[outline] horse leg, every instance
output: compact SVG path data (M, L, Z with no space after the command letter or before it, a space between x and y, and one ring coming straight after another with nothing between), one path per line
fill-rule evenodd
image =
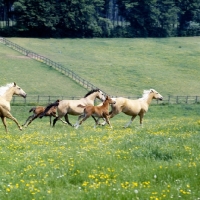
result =
M51 127L52 119L51 121L52 117L51 115L49 116L50 120L50 125Z
M65 124L69 124L68 123L60 118L59 120L63 123Z
M99 125L100 116L96 121L96 118L93 116L92 115L93 119L95 119L95 123L94 127L95 129L97 125Z
M83 112L78 118L77 122L73 125L75 127L79 125L79 122L82 117L83 119L85 114Z
M70 126L74 126L69 122L68 115L69 114L66 114L65 116L65 120Z
M16 119L16 118L13 117L10 112L5 113L7 114L6 117L14 121L17 125L20 130L22 130L22 128Z
M137 115L133 115L135 116L132 116L131 120L123 127L126 128L133 122L133 121Z
M60 117L56 117L53 121L53 128L55 126L56 122L59 118Z
M143 121L144 113L142 113L138 116L140 116L140 125L143 126Z
M34 116L29 116L26 121L22 126L26 126L26 124L30 119L31 118Z
M83 122L88 118L91 117L89 115L85 115L85 116L79 123L75 128L78 129L78 128L82 123Z
M105 118L106 122L109 124L110 128L112 128L111 124L109 120L109 116L106 115Z
M122 109L118 110L117 110L113 108L112 109L109 113L109 117L108 115L109 119L114 117L116 115L120 113ZM102 127L103 126L107 123L106 118L103 118L104 122L101 123Z
M7 129L6 121L6 117L1 117L1 119L5 128L6 132L8 132Z

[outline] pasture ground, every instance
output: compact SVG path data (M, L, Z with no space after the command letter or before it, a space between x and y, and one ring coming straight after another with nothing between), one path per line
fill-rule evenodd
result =
M199 66L200 44L200 37L185 37L180 38L149 38L145 39L141 38L125 39L127 38L107 39L102 39L98 38L90 39L57 39L7 38L11 41L29 50L33 51L61 64L66 67L112 96L141 96L144 89L148 89L153 88L164 96L171 95L199 95L199 81L200 73ZM70 86L63 81L46 76L48 71L40 73L42 74L37 73L38 78L42 76L43 83L37 84L38 87L33 91L38 94L44 88L51 86L55 88L54 85L59 81L61 89L57 87L58 95L63 93L63 87L64 87L72 93ZM27 85L27 92L33 93L32 86ZM79 97L84 93L74 89ZM23 71L19 76L26 77ZM45 85L51 79L51 84ZM39 72L38 69L33 72Z
M30 200L31 199L83 199L88 200L92 199L105 200L116 199L120 200L139 199L150 199L155 200L166 199L175 199L196 200L200 198L200 193L199 189L200 181L200 155L199 150L200 130L199 105L152 105L144 118L144 125L142 129L139 125L139 120L137 117L130 128L125 129L121 127L131 118L121 113L112 119L113 131L107 126L93 129L93 120L89 119L77 130L58 121L55 128L49 127L49 118L37 119L27 128L20 132L13 121L7 120L8 124L9 134L5 133L1 122L0 127L0 172L1 176L0 183L0 199ZM28 116L29 107L14 106L11 111L21 124L25 121ZM77 118L70 116L70 121L74 124Z

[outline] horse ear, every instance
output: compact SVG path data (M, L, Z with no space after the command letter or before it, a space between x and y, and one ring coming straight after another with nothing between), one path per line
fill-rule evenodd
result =
M16 84L14 81L14 86L15 88Z

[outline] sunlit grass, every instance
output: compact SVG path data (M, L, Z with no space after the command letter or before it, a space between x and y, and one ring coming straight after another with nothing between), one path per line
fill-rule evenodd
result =
M87 80L111 95L116 96L141 96L144 89L154 88L165 97L168 95L198 95L199 87L198 77L200 76L199 63L199 56L200 52L199 37L185 37L177 38L129 38L116 38L110 39L104 38L82 39L48 39L26 38L10 38L8 39L17 44L44 56L54 61L59 63L78 74L78 75ZM66 84L66 90L69 88Z
M29 127L20 132L14 123L8 120L9 133L5 134L2 123L0 129L0 199L67 199L110 199L156 199L196 199L200 198L199 186L200 182L200 166L199 139L200 123L198 115L193 113L199 112L199 105L191 105L189 110L187 106L152 106L150 111L146 114L143 128L139 126L137 117L130 128L124 129L122 127L130 117L121 114L112 119L113 131L108 126L93 128L94 123L92 119L89 119L77 130L58 122L54 128L49 127L49 122L47 118L35 120ZM22 113L20 107L14 107L13 111L22 124L26 114ZM70 121L75 122L76 118L70 116ZM161 118L162 114L161 109L165 114L165 118Z

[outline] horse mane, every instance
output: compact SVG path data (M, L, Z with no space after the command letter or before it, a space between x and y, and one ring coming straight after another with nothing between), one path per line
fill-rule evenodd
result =
M0 96L2 96L9 88L13 87L14 83L9 83L4 86L1 86L0 89Z
M95 92L99 91L99 89L93 89L87 93L84 97L85 98L91 94Z
M143 100L147 99L149 94L152 90L155 91L154 89L150 89L148 90L144 90L143 92L143 96L140 98L139 99Z

